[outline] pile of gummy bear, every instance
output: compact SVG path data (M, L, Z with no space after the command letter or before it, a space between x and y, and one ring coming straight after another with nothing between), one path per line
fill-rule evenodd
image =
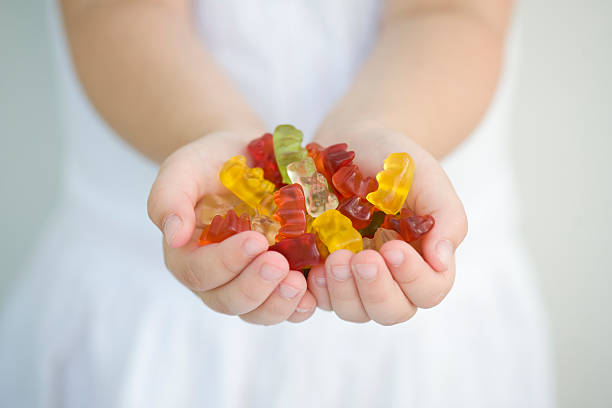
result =
M324 148L315 142L302 147L303 132L290 125L279 125L272 134L267 133L249 143L247 150L256 168L248 167L245 157L240 155L231 158L223 166L219 175L222 183L232 194L205 195L199 203L197 209L199 220L205 226L199 239L200 246L223 241L234 234L252 229L263 234L270 244L269 250L278 252L285 256L292 270L303 270L323 262L330 253L343 248L357 253L363 249L379 249L387 240L402 239L407 242L415 242L434 227L434 219L429 215L420 216L412 213L404 204L411 186L415 168L413 159L406 153L392 153L384 160L384 169L377 174L375 179L363 176L358 166L352 163L356 153L347 150L347 144L341 143Z

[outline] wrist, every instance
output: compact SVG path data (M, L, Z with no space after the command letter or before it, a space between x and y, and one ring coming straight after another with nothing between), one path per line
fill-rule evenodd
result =
M393 131L380 121L375 119L365 119L361 118L356 120L344 119L326 119L317 130L315 134L315 141L325 145L330 145L336 143L348 142L353 138L360 138L372 134Z
M327 146L338 143L346 143L357 148L362 148L365 150L371 150L373 145L378 147L383 150L384 146L396 146L396 148L406 145L419 144L405 130L390 126L387 122L376 118L370 117L368 118L361 118L354 120L328 120L324 121L317 131L314 140L324 146Z
M231 134L233 139L239 139L245 146L252 140L262 135L267 132L271 132L271 130L267 130L263 122L256 118L247 118L239 120L229 118L228 120L221 120L212 124L203 130L200 134L205 136L211 134L224 133Z

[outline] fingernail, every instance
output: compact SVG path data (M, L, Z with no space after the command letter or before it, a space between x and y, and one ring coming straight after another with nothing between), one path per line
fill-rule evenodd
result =
M244 252L250 257L252 257L264 251L266 248L265 244L259 240L255 239L248 239L244 242L243 246Z
M377 266L372 264L356 264L352 266L362 280L371 281L375 279L377 274Z
M344 281L348 279L350 275L350 270L348 266L349 265L334 265L336 266L331 266L331 273L334 278L339 281Z
M284 284L280 284L279 289L280 294L283 298L287 299L291 299L295 297L299 292L299 290L289 285Z
M323 288L327 286L326 281L324 274L323 275L322 273L315 276L315 282L317 285L318 286Z
M448 270L450 266L452 255L454 250L453 246L451 242L447 240L441 240L436 247L436 253L439 260L443 266L444 270Z
M387 262L393 266L400 266L404 261L404 255L402 251L398 250L388 250L383 253L383 257L387 260Z
M183 224L182 219L178 215L174 214L169 214L165 219L163 223L163 233L165 238L168 245L171 245L173 240L176 235L180 230Z
M260 274L263 279L269 281L277 280L281 278L283 274L283 271L276 267L269 264L263 264L260 270Z
M308 308L304 308L296 307L295 311L301 313L305 313L310 312L314 309Z

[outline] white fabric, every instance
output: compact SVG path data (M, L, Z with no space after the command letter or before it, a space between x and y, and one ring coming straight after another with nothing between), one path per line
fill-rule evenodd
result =
M318 311L308 322L297 325L287 323L272 327L259 327L210 311L166 271L163 264L159 232L146 218L146 198L157 169L113 134L90 107L72 71L54 4L50 9L55 32L66 141L64 185L61 203L31 262L0 316L0 407L276 407L547 407L552 405L547 345L542 314L533 288L530 266L520 245L515 224L518 216L507 145L509 112L516 59L515 40L511 39L506 73L492 107L478 130L444 164L467 208L471 231L457 254L457 283L446 300L438 307L420 311L410 322L392 327L342 322L331 313ZM248 1L199 1L196 16L205 42L271 128L278 123L294 123L309 135L347 86L375 37L380 5L374 1L334 0Z

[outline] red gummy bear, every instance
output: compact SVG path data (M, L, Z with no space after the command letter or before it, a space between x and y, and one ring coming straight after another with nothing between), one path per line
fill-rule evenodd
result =
M338 169L351 163L355 157L355 153L352 151L346 151L348 145L345 143L336 144L323 149L318 143L309 143L306 147L310 156L313 158L318 172L323 174L327 178L328 183L332 184L332 176Z
M383 228L392 229L399 233L406 242L412 242L417 240L432 229L435 224L434 218L430 215L419 216L412 214L408 209L403 208L400 213L400 217L393 215L386 215L385 219L381 227Z
M305 233L307 226L307 213L304 194L302 187L298 184L293 184L282 187L273 194L273 198L277 208L273 216L280 224L281 228L275 238L276 243L286 238L295 238Z
M206 226L199 237L198 244L202 246L212 243L218 243L240 232L251 230L250 220L248 214L244 214L239 218L233 210L229 210L225 216L217 215L213 218L210 225Z
M313 160L317 169L317 171L321 173L324 169L324 167L321 154L324 149L322 146L315 142L313 142L306 145L306 147L308 154Z
M354 228L359 230L367 227L370 223L371 218L374 211L375 207L365 199L358 196L355 196L347 198L341 200L337 208L340 212L351 220Z
M325 169L331 177L339 168L347 165L351 163L355 157L355 153L352 151L346 151L348 145L345 143L340 143L328 147L324 149L322 153Z
M408 242L416 241L433 228L435 224L434 218L430 215L420 216L413 215L400 219L400 235Z
M314 234L310 233L306 233L294 238L286 238L270 247L269 250L279 252L288 260L291 270L299 270L303 268L321 263L321 258L320 253L316 244L316 239Z
M273 144L273 135L270 133L266 133L259 138L252 140L247 147L248 152L254 163L255 167L259 167L263 169L264 173L264 178L274 183L277 188L283 186L282 176L280 172L276 161Z
M350 164L340 168L333 174L332 179L333 184L339 194L345 197L357 196L365 199L367 194L374 191L378 188L378 183L374 177L368 177L364 178L360 171L358 166L354 164Z
M400 229L400 216L396 215L389 214L385 215L384 220L380 227L383 228L387 229L394 230L399 233Z

